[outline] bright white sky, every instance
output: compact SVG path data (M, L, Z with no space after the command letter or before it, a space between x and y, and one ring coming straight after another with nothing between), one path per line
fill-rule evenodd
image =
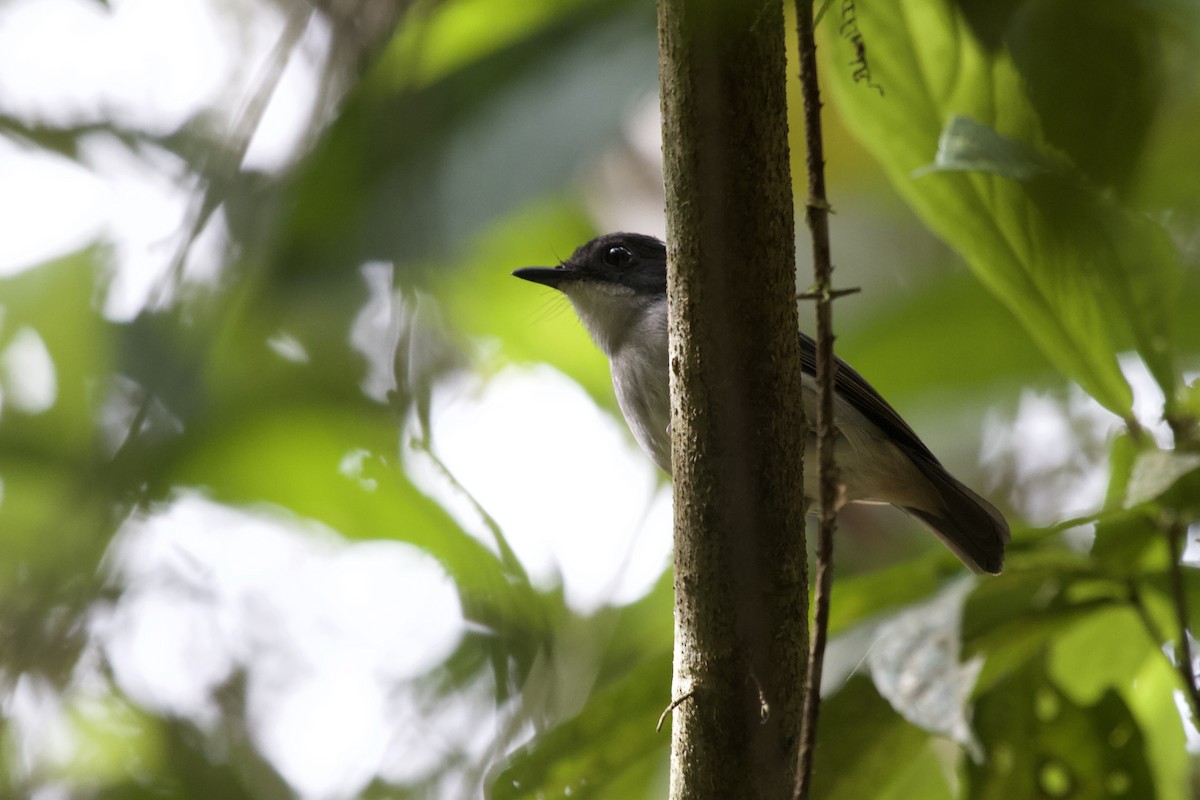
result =
M109 566L128 588L116 605L94 615L92 652L68 701L101 725L114 724L94 668L102 652L122 689L140 704L210 723L216 718L210 691L239 667L247 670L249 711L255 739L289 782L306 798L351 797L377 775L396 780L420 777L450 751L485 752L501 721L480 719L488 687L435 708L396 686L440 662L458 643L465 627L454 588L435 562L411 546L395 542L347 543L331 531L276 509L235 510L185 491L167 509L129 522L110 555ZM434 442L451 471L500 524L539 586L563 584L569 604L582 611L635 599L646 591L670 557L670 500L652 467L617 421L596 407L579 387L549 368L510 368L485 382L471 377L438 390ZM35 122L115 121L165 134L202 109L239 107L242 87L251 85L282 26L278 12L269 2L204 0L111 0L111 13L90 0L14 0L0 5L0 109ZM113 244L120 267L103 307L111 319L135 317L181 240L193 190L182 165L166 153L131 153L110 139L94 136L84 146L84 167L0 138L0 275L13 274L100 238ZM246 158L257 169L278 169L293 157L311 111L328 32L314 24L291 62ZM1072 409L1030 393L1015 419L993 418L985 435L984 459L1001 460L1025 452L1070 458L1070 419L1092 415L1100 428L1112 421L1083 400ZM28 764L73 762L87 743L74 739L62 700L33 679L23 677L7 706L25 735ZM35 332L21 333L0 357L0 397L12 402L53 403L53 365ZM1082 475L1031 500L1030 519L1048 521L1069 506L1090 509L1103 491L1104 465L1089 465ZM417 457L413 477L485 542L491 541L468 502ZM661 209L646 207L629 220L629 204L609 202L601 191L589 200L611 228L662 231ZM192 277L212 273L224 227L219 218L195 245L188 264ZM1151 382L1138 378L1139 416L1152 420L1157 413ZM1017 465L1029 475L1058 472L1063 465L1033 458ZM619 182L622 166L606 158L593 183ZM634 120L633 130L655 129Z

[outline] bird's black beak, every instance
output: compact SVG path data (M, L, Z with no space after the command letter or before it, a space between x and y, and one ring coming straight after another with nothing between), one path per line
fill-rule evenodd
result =
M561 267L542 267L530 266L515 270L512 275L519 278L554 288L560 288L562 283L574 276L574 271Z

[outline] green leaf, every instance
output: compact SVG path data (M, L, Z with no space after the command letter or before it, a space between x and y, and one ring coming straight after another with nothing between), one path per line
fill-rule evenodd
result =
M1155 775L1157 800L1195 800L1192 786L1192 758L1187 749L1183 726L1175 700L1179 677L1178 673L1166 658L1155 652L1126 686L1124 695L1141 724L1146 743L1147 757Z
M423 85L410 80L409 66L387 58L366 76L302 169L282 204L287 209L273 263L279 273L345 270L369 260L390 260L407 267L426 267L456 253L480 228L540 197L562 191L604 147L617 139L630 108L655 89L656 41L651 5L631 2L599 2L575 3L567 13L530 16L530 27L505 45Z
M1081 0L1040 0L1036 2L971 2L960 0L959 4L974 33L990 51L1007 50L1017 68L1050 143L1067 154L1095 183L1124 192L1141 163L1156 111L1169 86L1162 54L1164 42L1175 28L1184 29L1195 24L1174 0L1151 0L1134 3Z
M1130 434L1123 432L1114 437L1109 458L1109 479L1103 509L1108 510L1123 508L1134 466L1139 454L1140 445Z
M108 368L112 360L108 336L109 326L92 306L97 274L102 267L102 251L94 247L0 281L0 392L6 394L0 419L0 446L10 451L31 449L73 460L89 460L94 454L95 439L92 416L107 390ZM40 342L50 362L53 387L48 408L24 410L13 401L16 384L29 377L23 374L11 374L16 365L6 360L17 337Z
M228 420L220 430L197 430L180 444L181 452L169 476L173 484L205 487L220 501L238 505L269 503L323 523L351 539L391 538L416 544L439 561L458 585L466 617L505 633L539 636L545 625L536 596L520 574L507 569L496 555L459 528L448 513L410 484L395 458L399 435L392 415L383 407L370 416L358 408L299 404L289 407L274 407L263 413L249 412L237 420Z
M1136 576L1148 570L1161 570L1166 566L1168 555L1165 538L1155 523L1147 514L1139 512L1128 512L1105 517L1098 522L1091 555L1116 575Z
M1146 757L1145 740L1140 726L1119 694L1108 688L1093 705L1076 704L1047 676L1040 661L1032 661L997 684L995 688L979 698L975 710L975 727L988 754L984 762L967 764L968 796L977 800L1044 797L1071 799L1155 797L1155 786Z
M1048 643L1073 623L1093 613L1128 601L1128 592L1123 583L1096 578L1089 563L1084 558L1060 553L1056 558L1046 558L1044 564L1038 568L1010 566L1009 570L1001 579L981 581L966 601L963 618L963 659L979 654L986 655L986 661L976 686L977 692L985 691L1039 655Z
M980 405L994 403L998 379L1024 386L1058 380L1054 368L1009 312L963 268L948 268L934 280L914 282L899 292L891 292L884 302L839 327L837 349L899 409L928 397L931 386L939 392L955 391L955 407L974 401ZM944 407L937 406L938 418L945 418ZM980 335L965 334L977 330Z
M625 779L631 772L640 778L664 766L669 753L670 739L669 727L656 731L657 718L669 703L671 657L669 651L663 651L627 673L624 678L595 693L579 715L535 739L533 743L514 754L492 785L492 796L499 800L552 797L628 798L631 787ZM637 780L642 796L649 797L646 782Z
M957 6L947 0L901 0L859 7L855 23L861 39L830 36L825 74L843 117L883 165L893 183L924 221L965 258L978 277L1016 316L1054 364L1114 413L1130 418L1132 397L1115 355L1131 337L1169 398L1175 378L1165 330L1179 272L1175 254L1162 229L1097 193L1046 141L1036 109L1027 96L1022 78L1007 51L986 49L973 35ZM854 80L855 73L843 66L857 60L856 43L865 47L872 82L887 88L883 97ZM939 138L944 139L940 171L915 176L936 157Z
M836 601L831 604L829 630L831 636L841 633L870 617L900 608L924 599L938 590L947 578L946 563L940 552L932 551L921 557L885 569L838 578L835 589Z
M1057 636L1053 642L1046 663L1046 673L1073 702L1085 705L1097 703L1108 689L1122 690L1130 685L1147 660L1161 657L1158 651L1159 643L1151 641L1133 606L1120 606L1097 611L1073 624Z
M905 721L880 697L871 681L863 676L854 676L834 695L823 701L816 749L811 796L815 800L858 800L891 796L900 797L947 798L951 796L938 764L928 757L929 734ZM898 790L916 786L921 789L909 795L901 794Z
M508 763L494 785L495 797L562 796L564 788L570 787L573 797L651 798L663 796L669 746L669 714L662 731L655 731L659 717L669 702L671 668L673 584L671 570L666 570L650 593L636 602L620 608L603 609L590 618L566 622L547 657L575 667L569 672L551 665L552 674L539 676L552 686L551 705L558 696L571 695L570 682L592 674L578 668L581 656L593 659L598 642L604 643L595 674L596 688L586 687L589 695L582 711L543 733L508 758ZM527 705L542 687L526 685L523 694ZM530 714L541 718L536 708Z
M1187 489L1179 499L1186 501L1195 497L1193 492L1200 480L1200 454L1158 450L1148 450L1140 455L1134 464L1127 492L1126 502L1131 506L1157 499L1169 492L1173 495L1181 494L1171 490L1178 484L1185 484Z
M0 281L0 626L5 644L1 670L10 675L41 674L60 686L70 679L76 657L87 637L87 626L80 620L102 585L98 566L117 522L114 518L113 475L105 468L95 421L111 387L109 326L91 306L102 251L94 247Z

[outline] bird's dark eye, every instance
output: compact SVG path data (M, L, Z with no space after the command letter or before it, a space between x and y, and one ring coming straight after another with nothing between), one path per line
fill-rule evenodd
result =
M632 253L626 248L622 246L615 246L608 249L604 256L604 260L607 265L613 267L621 267L627 265L633 258Z

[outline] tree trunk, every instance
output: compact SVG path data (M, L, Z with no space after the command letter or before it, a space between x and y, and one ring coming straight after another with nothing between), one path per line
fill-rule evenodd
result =
M785 103L785 40L781 5L775 0L659 0L660 69L668 230L675 530L675 698L685 698L673 712L671 798L790 798L805 673L807 602L802 465L804 435L794 261L794 233Z

